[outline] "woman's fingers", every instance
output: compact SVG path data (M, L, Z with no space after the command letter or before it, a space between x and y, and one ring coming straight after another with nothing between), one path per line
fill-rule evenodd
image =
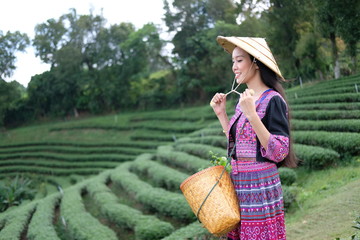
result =
M212 102L217 103L221 102L223 99L223 95L225 94L217 93L216 93L212 100Z
M210 103L210 104L212 107L216 105L217 104L221 103L224 99L225 96L226 98L225 94L221 93L216 93L212 99Z
M245 89L245 91L243 92L245 95L246 96L254 96L255 93L253 89Z
M252 96L254 96L255 93L253 89L249 89L249 94Z
M254 91L253 89L245 89L245 91L244 92L240 94L240 98L244 97L248 97L253 96L255 92Z

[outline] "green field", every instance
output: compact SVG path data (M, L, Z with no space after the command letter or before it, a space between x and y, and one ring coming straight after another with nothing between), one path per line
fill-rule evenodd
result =
M199 224L179 189L181 182L199 169L209 165L209 151L222 155L226 155L226 140L211 108L207 105L202 106L147 112L134 112L33 125L0 132L0 178L3 182L18 175L31 179L36 189L34 201L24 201L20 206L10 208L0 214L0 240L23 239L36 240L49 239L60 240L157 239L211 239L206 230ZM293 199L289 204L286 215L288 239L349 239L355 232L354 221L360 214L360 94L355 91L355 84L360 85L360 75L339 79L312 83L287 90L293 121L292 126L296 154L301 160L300 167L295 170L298 179L288 187ZM229 116L234 107L229 105Z

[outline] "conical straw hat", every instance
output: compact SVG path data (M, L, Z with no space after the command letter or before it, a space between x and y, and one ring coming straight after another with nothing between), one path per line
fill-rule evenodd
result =
M239 47L260 61L276 73L280 78L280 79L284 80L279 68L271 51L264 38L244 37L233 37L235 36L228 37L218 36L217 41L228 53L232 54L232 52L236 46Z

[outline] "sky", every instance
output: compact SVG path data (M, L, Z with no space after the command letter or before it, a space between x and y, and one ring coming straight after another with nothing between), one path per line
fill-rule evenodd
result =
M137 30L145 24L151 22L155 24L160 25L165 29L162 19L164 14L163 5L163 0L0 0L0 29L5 35L7 31L14 32L19 31L28 35L31 40L35 36L34 29L37 24L43 23L52 18L57 19L62 15L68 13L70 8L75 8L79 15L89 14L92 8L94 15L100 15L102 8L103 16L107 21L107 26L124 22L130 22L134 24ZM16 69L11 77L4 80L9 81L15 80L27 87L32 75L41 73L50 69L50 66L41 62L40 58L36 57L33 47L29 46L26 50L26 53L16 53L17 61L16 59Z

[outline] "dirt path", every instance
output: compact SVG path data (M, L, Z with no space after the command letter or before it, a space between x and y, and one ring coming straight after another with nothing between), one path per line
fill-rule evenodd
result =
M295 223L287 224L287 238L290 240L334 240L338 237L343 238L347 238L356 231L351 226L355 225L353 222L358 214L360 214L360 180L356 180L340 188L338 192L318 203L317 206L310 210L310 209Z

